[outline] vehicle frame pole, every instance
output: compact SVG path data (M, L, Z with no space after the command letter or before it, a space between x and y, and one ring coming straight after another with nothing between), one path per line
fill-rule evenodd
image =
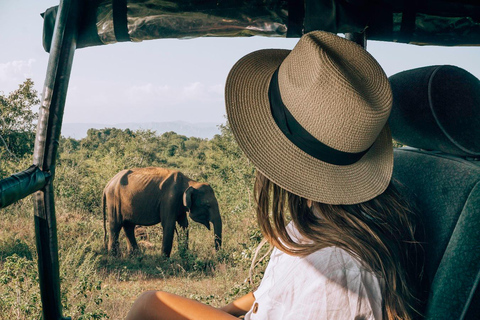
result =
M49 181L45 187L33 194L36 243L38 256L38 267L43 319L66 319L62 315L57 235L53 185L55 166L68 85L76 44L78 23L80 11L79 0L61 0L57 14L42 97L36 135L34 153L34 164L43 171L51 175Z
M345 33L345 38L358 44L364 48L365 49L366 49L367 41L367 36L366 31L364 31L360 33Z

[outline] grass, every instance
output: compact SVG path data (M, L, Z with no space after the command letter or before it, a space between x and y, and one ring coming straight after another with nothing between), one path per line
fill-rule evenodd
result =
M171 258L162 257L161 250L162 229L159 225L145 228L149 238L140 243L141 253L135 256L112 257L107 254L104 245L103 221L101 215L72 210L65 201L57 201L57 219L62 297L64 315L77 319L123 319L137 296L144 291L153 289L167 291L219 307L252 290L259 282L265 262L256 270L257 275L253 286L246 281L253 253L261 239L251 205L244 205L223 211L223 248L215 253L213 232L190 220L190 234L188 248L175 239ZM0 319L40 319L41 307L38 283L32 204L30 199L26 199L1 211L0 231ZM124 233L120 237L122 253L126 248Z

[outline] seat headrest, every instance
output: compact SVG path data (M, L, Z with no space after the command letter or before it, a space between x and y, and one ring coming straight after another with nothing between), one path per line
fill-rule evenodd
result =
M468 72L455 66L445 65L441 66L431 66L409 70L395 74L389 78L393 94L393 107L389 122L393 138L403 144L413 147L429 150L435 150L459 156L471 156L476 157L480 156L480 80Z

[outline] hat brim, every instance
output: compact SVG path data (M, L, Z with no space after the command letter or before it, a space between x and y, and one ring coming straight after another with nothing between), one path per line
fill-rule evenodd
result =
M391 136L389 128L385 126L374 143L366 154L357 163L342 166L330 164L312 157L293 144L281 131L276 124L272 116L268 96L268 89L271 78L275 71L290 52L290 50L276 49L266 49L257 51L247 55L237 62L230 72L226 84L225 95L228 121L238 144L259 171L277 185L292 193L307 199L328 204L354 204L367 201L384 192L391 179L393 167L393 150Z

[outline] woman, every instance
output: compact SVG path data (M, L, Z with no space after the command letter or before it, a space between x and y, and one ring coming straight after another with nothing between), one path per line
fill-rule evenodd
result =
M316 31L304 35L292 51L271 49L258 51L245 56L232 69L226 82L226 103L228 119L237 142L258 170L255 191L258 222L263 234L275 248L259 289L218 310L168 293L152 291L144 294L135 302L127 319L231 319L242 314L248 319L411 319L415 316L414 279L409 272L415 261L414 218L392 185L393 153L391 137L386 123L391 109L392 97L388 80L378 63L360 46L330 33Z

